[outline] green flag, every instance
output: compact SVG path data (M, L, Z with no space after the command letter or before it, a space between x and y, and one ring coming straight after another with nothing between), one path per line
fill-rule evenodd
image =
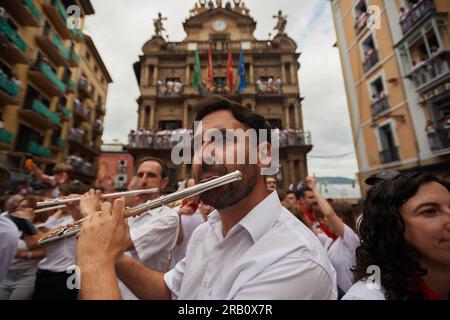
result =
M200 60L199 56L198 49L196 49L195 56L195 62L194 66L193 79L192 83L193 87L199 89L199 86L201 78L201 71Z

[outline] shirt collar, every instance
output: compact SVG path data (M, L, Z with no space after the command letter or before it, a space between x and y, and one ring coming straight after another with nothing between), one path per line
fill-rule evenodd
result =
M272 191L269 195L250 211L237 225L239 225L246 229L251 236L254 242L258 241L268 229L270 229L278 217L281 212L282 207L276 191ZM221 227L221 221L219 212L215 209L208 217L207 221L212 228L214 224L219 223ZM235 229L236 226L231 229Z

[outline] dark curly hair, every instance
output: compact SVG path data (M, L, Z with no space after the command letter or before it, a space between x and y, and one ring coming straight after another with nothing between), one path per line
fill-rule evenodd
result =
M356 266L353 270L355 282L367 278L367 271L369 266L376 265L380 267L381 273L381 284L385 291L386 300L423 299L423 295L419 289L419 279L427 274L427 270L422 267L419 260L420 256L416 249L407 243L404 237L405 229L405 223L400 213L400 207L416 194L421 186L430 182L437 182L450 190L449 183L440 179L436 176L415 171L411 171L400 174L391 180L383 181L377 184L370 190L364 203L363 216L358 229L361 244L356 250Z

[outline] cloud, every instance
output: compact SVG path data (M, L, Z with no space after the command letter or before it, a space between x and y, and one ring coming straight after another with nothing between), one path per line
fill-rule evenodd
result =
M302 54L300 58L301 67L299 74L301 95L306 97L302 105L304 127L312 132L314 148L310 155L326 156L338 155L354 151L338 49L332 47L336 39L329 0L300 1L284 0L273 1L269 0L247 0L246 4L257 24L255 36L261 39L267 39L269 33L273 33L276 20L271 17L281 10L289 17L286 31L297 43ZM103 139L106 143L118 139L125 144L129 130L137 127L137 104L136 100L139 96L139 90L132 67L133 63L137 61L143 45L153 34L153 20L160 11L168 19L164 24L171 41L182 41L185 35L182 25L194 4L195 0L167 0L163 1L149 0L91 0L97 13L87 18L87 31L92 37L115 82L110 85L106 107L105 128ZM355 156L339 159L322 159L312 158L308 160L309 171L319 176L343 176L354 178L354 174L358 171Z

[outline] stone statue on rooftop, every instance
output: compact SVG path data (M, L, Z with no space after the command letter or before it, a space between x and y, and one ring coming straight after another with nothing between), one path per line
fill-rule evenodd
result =
M162 36L162 31L166 31L163 25L163 21L167 20L167 17L162 17L162 14L160 13L158 13L158 18L153 20L154 22L155 34L158 36Z
M282 12L280 9L278 12L278 15L275 15L272 17L278 19L276 26L273 29L278 31L278 34L285 34L285 30L287 22L287 16L283 16Z

